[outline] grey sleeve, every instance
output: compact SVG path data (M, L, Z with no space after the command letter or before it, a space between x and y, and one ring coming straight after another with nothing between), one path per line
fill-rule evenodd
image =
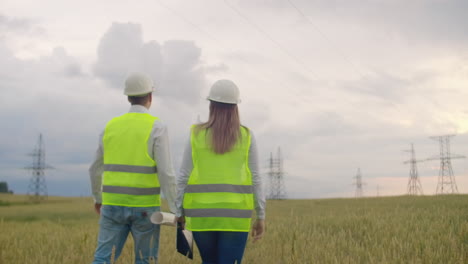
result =
M251 143L249 151L249 166L252 176L252 181L254 192L254 202L257 219L265 219L265 214L266 202L264 193L263 189L263 184L261 174L259 168L259 164L258 151L254 135L250 131L251 135Z
M176 216L180 217L184 215L183 208L183 198L186 186L187 186L188 180L193 168L192 151L190 141L190 136L185 146L181 167L177 176L177 189L176 208L177 206Z
M96 204L97 202L98 204L102 203L102 191L101 193L102 185L102 175L104 170L103 169L103 137L104 131L100 134L99 139L98 148L96 152L94 160L89 169L89 174L91 182L92 195Z
M175 187L175 174L172 161L168 132L167 128L160 120L155 121L149 142L149 148L152 149L148 152L152 154L152 155L157 164L158 176L163 196L167 201L171 212L176 212L175 201L176 196Z

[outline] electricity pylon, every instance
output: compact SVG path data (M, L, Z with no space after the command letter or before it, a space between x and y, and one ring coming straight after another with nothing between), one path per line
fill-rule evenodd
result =
M363 190L362 186L366 184L362 182L362 177L361 172L359 167L356 176L352 178L356 179L354 183L354 185L356 185L355 197L358 198L363 197Z
M45 179L45 170L53 167L46 165L45 160L45 149L42 134L39 134L38 144L31 154L28 154L33 157L33 161L32 165L25 168L30 169L32 173L32 177L28 189L28 195L30 200L34 202L39 202L43 200L47 199L48 195L46 182Z
M438 184L436 190L436 194L454 194L458 193L458 190L453 171L451 163L451 159L456 159L465 158L465 156L459 155L452 155L450 152L450 138L456 135L443 135L441 136L434 136L430 138L435 140L439 142L440 147L440 151L439 155L427 160L440 160L440 167L439 171Z
M286 192L284 183L284 179L283 162L280 148L278 148L277 157L273 158L273 153L270 153L269 166L269 170L268 174L269 178L269 186L270 188L268 198L270 199L277 200L286 199Z
M425 160L416 160L416 158L413 144L411 144L411 149L409 150L403 150L406 152L410 152L411 156L410 160L404 162L404 164L408 164L409 163L411 164L410 169L410 176L407 187L407 194L410 195L423 195L422 185L421 184L419 180L418 174L417 163Z

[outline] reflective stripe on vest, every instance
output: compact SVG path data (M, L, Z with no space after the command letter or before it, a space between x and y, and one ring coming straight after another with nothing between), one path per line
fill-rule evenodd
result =
M147 113L128 113L115 118L108 122L103 136L104 170L102 182L102 203L105 205L114 205L130 207L145 207L160 206L160 185L157 173L157 165L155 161L148 153L148 139L150 138L152 129L157 118Z
M128 194L131 195L155 195L160 194L160 189L159 187L147 188L129 187L121 186L117 186L103 185L102 187L102 191L108 193Z
M185 216L190 217L221 217L242 218L251 218L253 210L233 209L184 209Z
M241 127L241 136L229 152L221 154L214 153L210 142L211 134L210 130L202 130L198 131L193 126L191 136L191 142L193 167L184 194L183 208L186 219L186 229L193 231L227 231L248 232L250 229L251 217L254 209L253 196L252 176L248 166L250 143L250 135L247 128Z
M188 185L186 188L185 193L199 193L220 192L243 193L253 193L253 187L250 185L242 185L222 184L199 184L195 185Z
M131 165L111 164L105 164L104 167L104 171L125 172L135 173L150 174L157 173L157 167L155 166L139 166Z

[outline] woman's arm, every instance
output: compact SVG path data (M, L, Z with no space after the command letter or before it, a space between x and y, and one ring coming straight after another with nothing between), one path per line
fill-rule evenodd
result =
M254 195L255 208L256 212L257 219L265 219L265 209L266 205L265 196L263 190L263 186L262 179L260 174L258 154L256 142L255 137L250 130L251 136L251 142L249 152L249 166L252 176L252 180Z

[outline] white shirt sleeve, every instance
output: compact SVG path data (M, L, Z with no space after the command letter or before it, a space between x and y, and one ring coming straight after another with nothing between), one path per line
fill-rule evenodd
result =
M183 206L183 198L186 187L191 173L193 168L192 151L191 149L190 136L186 143L182 160L182 164L179 172L177 178L177 191L176 208L177 206L176 216L179 217L184 215Z
M103 169L103 145L102 140L104 132L104 131L100 134L99 139L99 141L98 148L96 152L94 160L89 169L89 174L91 182L92 193L95 203L101 204L102 202L102 175L104 170Z
M251 135L251 143L249 151L249 166L252 176L252 180L254 195L254 199L256 214L257 219L265 219L265 211L266 203L265 196L263 190L263 186L262 179L259 167L258 151L256 141L252 131L250 131Z
M265 219L265 203L266 205L265 197L263 191L262 179L260 174L258 160L258 154L256 142L254 136L250 130L251 136L251 143L249 151L249 167L252 174L252 179L254 194L254 200L257 219ZM184 215L183 208L183 198L186 186L193 167L192 153L190 141L190 137L186 144L183 156L182 163L180 170L177 177L177 191L176 208L177 206L176 216L180 217Z
M158 176L163 196L167 201L171 212L175 213L176 211L175 200L176 196L175 185L175 176L170 149L170 145L167 127L160 120L156 120L153 126L150 138L148 141L148 152L152 158L156 161L157 165Z

